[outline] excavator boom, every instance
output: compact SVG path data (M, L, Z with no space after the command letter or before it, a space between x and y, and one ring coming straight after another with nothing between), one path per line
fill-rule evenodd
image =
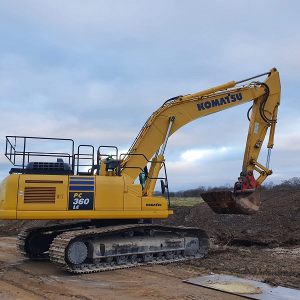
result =
M143 127L128 152L127 156L122 163L123 169L122 174L130 181L134 181L139 174L140 170L132 166L139 166L143 169L147 163L143 157L133 154L142 153L149 159L162 148L159 159L157 154L154 158L155 162L164 160L163 153L167 139L180 128L194 120L246 102L253 101L251 118L248 116L250 122L241 175L239 181L235 184L234 193L223 192L203 194L203 198L216 213L247 214L255 213L259 209L260 197L260 185L272 171L257 162L261 147L269 127L271 127L268 146L269 150L273 147L273 143L278 107L280 103L280 81L278 71L274 68L268 72L249 79L237 82L232 81L227 83L195 94L175 97L167 101L156 111L152 114ZM155 181L149 179L143 191L144 195L153 195ZM245 85L240 85L246 81L258 78L264 75L269 75L264 82L252 81ZM157 177L159 168L157 165L151 165L150 176ZM260 174L256 181L253 176L254 169Z

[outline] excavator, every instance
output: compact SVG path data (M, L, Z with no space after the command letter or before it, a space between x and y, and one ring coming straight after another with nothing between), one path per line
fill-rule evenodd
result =
M281 89L278 71L274 68L268 72L237 82L233 81L193 94L171 98L150 116L127 152L119 155L117 146L99 146L96 152L93 145L79 145L75 154L75 145L72 139L19 136L7 136L5 155L14 166L2 182L0 190L0 220L65 220L57 224L26 229L18 235L17 248L27 258L33 260L50 260L60 268L76 274L105 271L139 266L145 264L157 264L204 257L209 249L209 239L207 234L197 227L165 226L154 223L153 219L165 219L173 213L170 207L168 182L164 154L168 138L183 126L196 119L251 101L252 105L248 111L249 128L241 174L232 191L211 192L202 194L202 199L218 214L253 214L259 211L261 184L273 172L268 168L273 145ZM264 140L269 128L268 154L266 167L257 161ZM162 193L167 191L167 197L153 195L157 179L161 182ZM50 150L54 143L62 143L59 151L41 152L38 143ZM254 170L260 175L254 179ZM263 82L256 79L264 76Z

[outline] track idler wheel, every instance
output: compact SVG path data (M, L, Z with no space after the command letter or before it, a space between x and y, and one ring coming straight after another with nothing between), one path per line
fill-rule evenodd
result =
M250 215L255 213L259 210L261 189L260 187L255 189L242 192L239 194L235 194L230 191L212 192L202 193L201 196L203 199L210 207L215 213L222 214L239 214Z
M88 254L88 249L86 245L81 241L76 241L69 244L69 245L66 252L66 257L67 261L73 264L79 264L83 263L86 259Z

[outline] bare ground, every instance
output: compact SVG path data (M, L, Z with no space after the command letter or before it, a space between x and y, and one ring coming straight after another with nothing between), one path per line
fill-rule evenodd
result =
M192 207L174 207L174 214L167 219L158 222L162 224L174 225L197 226L204 230L220 244L234 245L238 244L247 246L256 245L274 246L283 245L300 245L300 189L279 188L275 187L272 191L263 191L261 199L261 204L260 211L253 215L220 215L213 212L206 203L199 204Z
M196 259L188 262L120 270L108 272L83 275L72 275L58 269L49 262L35 262L23 261L15 247L15 236L21 229L45 224L41 221L24 222L20 221L0 221L0 279L0 299L65 299L195 299L242 299L242 298L186 284L181 280L207 275L212 273L235 275L241 277L262 281L271 284L300 289L300 190L275 189L270 192L265 192L262 196L261 211L252 216L217 215L208 208L206 204L199 204L193 207L174 207L174 215L160 224L197 226L207 231L212 241L212 246L208 255L203 259Z
M57 268L49 262L23 261L16 249L15 244L15 238L11 237L0 237L0 299L8 300L17 299L23 299L38 300L42 299L53 300L65 300L76 299L85 300L108 299L120 299L124 300L135 299L190 299L206 299L204 300L222 299L226 300L233 299L241 299L240 297L227 295L222 293L186 284L182 280L209 274L202 267L176 264L164 265L158 265L151 267L143 267L106 272L82 275L73 275L61 270Z

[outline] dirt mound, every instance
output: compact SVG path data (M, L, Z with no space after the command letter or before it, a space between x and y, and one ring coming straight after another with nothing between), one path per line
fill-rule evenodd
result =
M23 230L33 227L44 226L53 224L57 224L66 222L68 221L48 220L0 220L0 236L14 236L21 232Z
M238 244L247 246L263 244L268 245L300 244L300 189L291 189L283 187L278 188L274 187L271 191L262 191L261 208L259 212L253 215L218 215L211 210L206 203L199 204L192 207L173 207L175 213L166 220L159 221L160 224L192 226L196 226L201 228L207 232L209 236L214 238L217 242L229 245L233 245Z

